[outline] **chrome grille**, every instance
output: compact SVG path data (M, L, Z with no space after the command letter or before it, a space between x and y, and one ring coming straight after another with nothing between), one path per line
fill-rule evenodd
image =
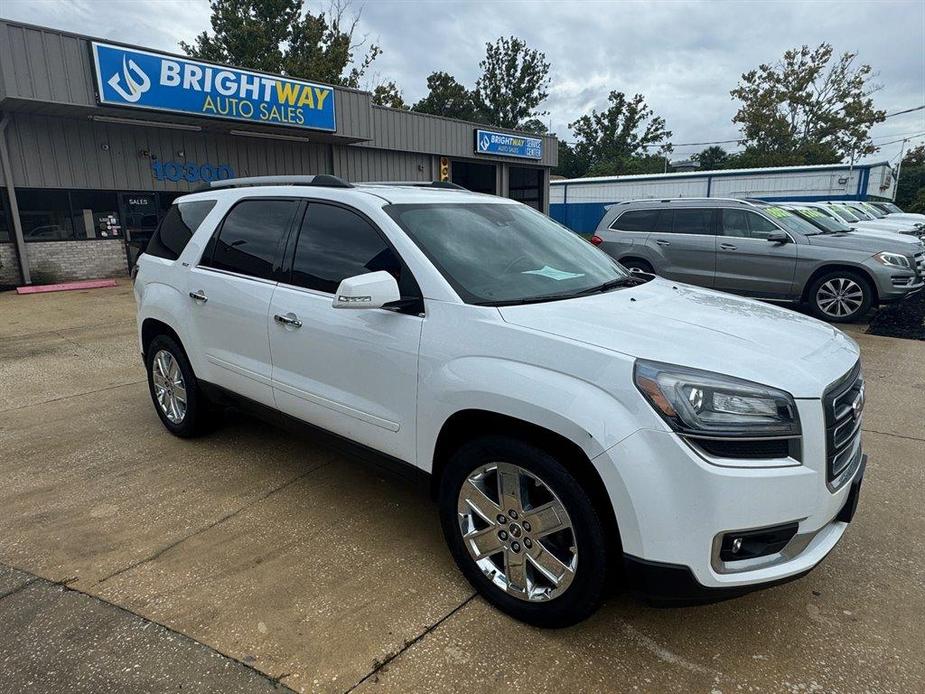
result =
M925 277L925 252L919 252L914 257L914 262L915 268L920 276Z
M823 405L825 410L827 469L827 482L837 488L843 483L842 477L861 457L860 435L864 402L864 384L859 361L852 370L829 387L823 398Z

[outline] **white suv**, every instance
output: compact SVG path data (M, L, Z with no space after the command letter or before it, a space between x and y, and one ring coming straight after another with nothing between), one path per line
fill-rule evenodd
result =
M609 585L620 584L662 603L712 600L804 575L836 545L854 513L866 458L861 450L860 420L864 399L857 344L832 326L784 309L659 278L632 275L610 257L542 214L510 200L440 187L351 185L328 175L293 179L238 179L177 199L140 261L135 284L140 342L155 408L167 430L181 437L201 433L221 404L238 403L291 417L356 444L356 449L429 473L447 543L462 572L490 602L522 620L551 627L575 623L594 611Z

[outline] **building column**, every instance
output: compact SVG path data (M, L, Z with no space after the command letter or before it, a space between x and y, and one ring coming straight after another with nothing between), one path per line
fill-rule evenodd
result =
M28 257L25 246L12 172L6 140L6 129L10 121L8 114L3 114L0 120L0 171L6 188L15 241L23 284L31 284L31 276Z

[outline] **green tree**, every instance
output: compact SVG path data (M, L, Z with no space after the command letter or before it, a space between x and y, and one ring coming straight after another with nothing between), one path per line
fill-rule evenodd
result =
M268 72L315 80L331 84L357 87L366 70L382 51L376 44L366 45L366 38L358 35L359 14L348 18L349 0L330 0L326 9L313 14L310 10L302 11L303 0L210 0L212 33L202 31L191 44L180 42L181 49L192 57ZM361 58L355 62L358 52L366 49Z
M699 153L694 154L689 158L698 163L701 170L708 171L716 170L724 168L730 159L729 155L722 147L714 145L706 148Z
M742 75L739 84L729 94L742 103L732 121L741 127L746 148L741 160L747 165L779 165L833 163L853 157L857 159L877 151L868 134L871 126L884 120L885 112L875 108L871 96L882 87L871 82L872 68L868 65L856 65L857 53L846 52L836 57L831 44L823 43L814 49L804 46L786 51L782 59L773 65L764 64Z
M483 122L481 115L474 101L473 94L450 74L445 72L435 72L427 77L428 94L412 106L412 110L430 114L470 121Z
M408 109L408 105L404 101L401 91L392 80L387 82L378 84L373 90L371 100L373 104L399 109Z
M897 183L896 204L907 212L925 213L925 145L920 145L907 151L903 158L899 179Z
M638 173L661 172L664 167L664 158L650 153L651 148L666 155L671 149L670 140L672 133L666 129L664 119L655 115L646 104L643 96L639 93L628 99L623 92L613 91L608 96L609 107L601 112L594 110L569 125L575 136L574 154L578 160L587 163L586 175L612 175L626 173Z
M558 140L558 163L557 168L553 169L552 174L569 178L577 178L585 176L590 166L590 162L580 157L576 152L574 147L562 140Z
M508 38L500 37L493 43L486 43L486 57L478 64L483 73L477 80L473 94L474 102L488 124L505 128L518 128L528 121L541 118L549 112L536 110L548 95L547 89L550 82L548 75L550 67L544 53L527 47L524 41L513 36Z

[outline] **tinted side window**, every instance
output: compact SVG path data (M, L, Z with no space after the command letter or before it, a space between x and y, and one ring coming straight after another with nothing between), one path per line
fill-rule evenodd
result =
M750 236L746 214L744 210L723 209L722 212L722 232L724 236L746 238Z
M293 200L255 200L243 200L233 207L224 220L214 244L211 261L204 257L202 262L213 267L259 278L272 279L274 268L278 263L281 252L281 243L289 229L294 214L299 203Z
M209 200L186 202L172 205L166 214L158 228L152 236L146 249L147 254L172 260L176 260L204 219L214 207L217 202Z
M764 217L753 212L747 212L750 235L755 238L767 238L771 233L775 233L781 231L772 222Z
M310 203L302 224L294 255L291 284L333 294L342 280L349 277L377 271L387 271L397 279L403 296L414 296L417 292L409 289L409 282L413 283L410 273L402 271L402 263L373 226L362 216L344 208L322 203Z
M611 229L629 231L651 231L654 227L659 212L656 208L643 210L628 211L624 213L611 224Z
M663 209L659 213L654 225L651 231L662 233L672 233L672 224L673 210Z
M675 209L673 219L673 233L684 234L712 235L711 220L712 211L704 209Z

